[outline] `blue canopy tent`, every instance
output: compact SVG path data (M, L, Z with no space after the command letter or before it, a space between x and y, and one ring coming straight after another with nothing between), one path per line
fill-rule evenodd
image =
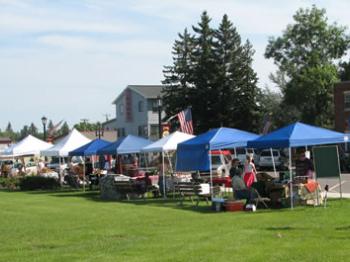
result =
M329 144L344 143L348 138L342 133L337 132L330 130L314 126L305 124L300 122L296 122L296 123L283 127L268 134L251 141L248 141L248 147L255 148L287 148L305 146L316 145Z
M255 139L259 136L255 134L237 129L221 127L221 128L212 129L194 138L178 144L176 155L176 171L210 171L211 193L213 197L212 170L211 155L208 153L212 150L228 149L247 146L247 141Z
M116 141L97 151L97 154L103 155L108 154L112 155L115 154L127 154L140 153L141 149L146 146L152 143L153 142L149 140L144 138L131 135L128 135L128 136L121 138Z
M210 130L194 138L179 144L178 145L176 156L176 171L206 171L210 170L211 162L209 152L211 150L230 149L240 147L247 147L247 141L253 140L259 137L259 136L253 133L243 131L236 129L223 127Z
M74 150L69 152L69 156L86 156L97 155L97 151L111 144L111 143L102 139L96 139Z
M97 155L97 151L102 148L110 144L110 142L100 139L96 139L74 150L69 152L69 156L83 156L84 158L83 174L84 176L83 190L85 191L85 156L88 156Z
M268 134L260 137L252 141L248 141L248 147L257 148L289 148L289 162L290 182L292 182L292 175L291 168L292 170L291 151L292 147L329 144L343 143L348 141L348 138L345 134L322 128L297 122L284 127L283 127ZM293 207L293 202L291 197L291 207ZM291 187L291 194L292 196L292 185Z

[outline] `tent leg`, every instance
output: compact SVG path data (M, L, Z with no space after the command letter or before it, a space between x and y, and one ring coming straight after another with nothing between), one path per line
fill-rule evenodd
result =
M85 192L85 168L86 170L85 164L86 160L84 155L83 159L84 163L83 168L83 192Z
M61 158L59 155L59 164L58 173L59 177L58 175L59 179L59 183L61 187L62 185L62 181L61 166Z
M292 176L292 154L291 156L292 152L291 147L289 147L289 166L290 182L290 197L291 205L291 209L293 209L293 186L292 181L293 183Z
M338 161L339 177L339 185L340 199L342 199L342 186L341 173L340 164L339 155L338 146L336 147L337 149L337 155Z
M162 168L163 184L163 198L166 199L166 190L165 185L166 187L165 179L164 164L164 154L165 153L161 152L162 158Z
M271 157L273 166L274 174L276 178L277 176L277 175L275 163L273 152L272 148L270 148Z
M210 174L210 178L211 198L212 200L214 197L214 191L213 184L212 169L212 158L210 152L210 148L209 151L209 162Z

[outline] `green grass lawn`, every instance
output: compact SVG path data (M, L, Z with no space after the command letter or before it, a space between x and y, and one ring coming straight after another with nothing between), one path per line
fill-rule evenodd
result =
M124 202L104 202L99 200L97 193L68 192L49 193L45 192L10 192L0 191L0 261L350 261L350 200L330 201L327 208L304 207L293 210L260 210L254 213L238 212L214 213L203 203L197 209L187 202L183 208L172 201L153 200Z

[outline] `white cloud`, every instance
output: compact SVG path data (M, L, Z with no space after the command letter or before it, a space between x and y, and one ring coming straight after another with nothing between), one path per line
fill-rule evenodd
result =
M57 32L67 32L98 33L135 33L142 29L142 25L138 26L115 21L108 22L84 21L80 21L69 19L61 18L39 17L35 17L23 15L11 14L1 14L0 25L0 31L10 33L25 33L32 32L37 33L50 31Z
M105 41L94 38L82 37L59 35L46 35L37 39L39 43L51 46L59 47L63 49L72 50L76 50L80 52L114 53L119 54L125 56L135 57L142 56L142 60L146 57L152 59L155 57L161 57L168 56L170 52L171 48L171 43L168 43L161 40L141 39L135 39L115 40L111 41L105 40Z

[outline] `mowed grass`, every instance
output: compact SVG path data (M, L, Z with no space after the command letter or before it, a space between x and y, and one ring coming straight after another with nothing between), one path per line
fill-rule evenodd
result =
M203 202L199 208L192 207L191 203L187 203L182 208L173 201L154 200L122 202L104 202L99 200L98 193L68 192L10 192L0 191L0 261L350 261L350 200L330 201L327 208L304 207L293 210L260 210L254 213L238 212L215 213Z

